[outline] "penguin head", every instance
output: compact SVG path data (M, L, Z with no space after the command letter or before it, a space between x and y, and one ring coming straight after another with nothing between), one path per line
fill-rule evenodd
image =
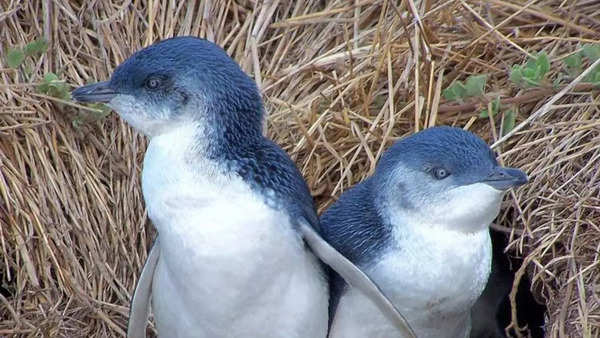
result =
M243 124L245 130L252 134L261 134L263 109L260 94L255 84L226 53L223 49L209 41L193 37L175 37L158 42L135 53L116 68L109 81L101 82L80 87L72 92L73 98L80 102L104 102L135 128L148 136L160 134L182 125L197 123L209 128L218 128L229 123Z
M373 177L375 184L375 192L379 198L385 214L409 217L417 223L436 225L450 225L461 231L472 232L488 226L498 214L503 195L508 189L528 183L527 174L518 169L503 167L498 164L494 153L482 139L465 130L451 127L433 127L398 141L383 154Z

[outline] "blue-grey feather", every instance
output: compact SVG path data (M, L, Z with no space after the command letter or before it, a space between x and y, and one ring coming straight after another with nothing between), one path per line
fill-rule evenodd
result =
M361 268L372 263L391 242L391 227L385 223L375 204L376 192L372 191L372 179L368 179L347 190L337 202L325 211L321 217L322 234L325 240L351 261ZM330 317L330 324L342 294L346 286L346 281L329 268L330 292L330 301L329 305Z

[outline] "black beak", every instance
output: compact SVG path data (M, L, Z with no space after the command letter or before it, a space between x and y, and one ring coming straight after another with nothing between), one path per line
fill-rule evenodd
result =
M508 190L508 189L526 184L528 182L528 178L526 174L522 171L518 169L512 168L501 167L497 167L492 174L481 182L491 186L496 189L501 190Z
M107 103L111 101L118 93L110 87L108 81L105 81L83 86L76 89L71 93L73 99L79 102L96 102Z

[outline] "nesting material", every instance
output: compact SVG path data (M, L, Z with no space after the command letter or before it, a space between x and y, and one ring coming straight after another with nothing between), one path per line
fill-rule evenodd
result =
M525 258L521 272L530 276L539 299L548 304L548 337L597 337L600 333L600 118L595 87L568 74L563 60L585 44L598 41L600 4L596 1L402 1L376 0L290 1L74 1L4 1L0 6L0 267L0 336L124 336L131 294L155 232L145 216L140 187L140 169L147 141L114 115L105 116L38 92L35 87L49 71L74 86L107 78L114 68L134 51L157 40L176 35L191 35L208 38L223 46L260 85L268 112L267 133L292 156L308 181L321 211L343 191L370 174L383 150L398 138L431 125L451 125L467 127L496 146L503 163L528 171L532 182L509 195L496 226L510 237L508 253ZM550 56L551 70L537 88L522 89L509 82L509 69L543 50ZM476 74L487 74L486 97L471 98L462 103L446 102L440 92L454 81ZM6 48L23 46L41 36L49 40L49 50L40 56L28 57L17 70L7 67ZM508 102L494 118L478 118L490 99L499 96ZM499 142L508 108L515 112L518 131ZM570 82L574 87L559 97L555 95ZM553 97L558 100L544 108Z

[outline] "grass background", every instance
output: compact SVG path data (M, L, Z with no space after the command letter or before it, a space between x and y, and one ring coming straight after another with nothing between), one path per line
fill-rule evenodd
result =
M303 171L321 211L345 189L371 174L382 151L398 138L432 125L452 125L468 128L495 145L503 163L522 168L530 175L531 183L508 195L495 228L505 232L511 241L506 251L525 259L517 274L529 274L538 298L549 306L548 337L596 337L600 335L600 117L596 87L568 71L564 60L600 38L600 3L596 1L512 0L389 1L385 0L283 1L211 1L127 0L123 1L3 0L0 4L0 230L0 336L63 337L124 336L130 297L154 234L146 216L140 190L140 169L147 141L114 115L75 105L67 98L37 87L50 72L58 75L54 85L75 86L108 78L114 68L136 50L159 39L179 35L192 35L207 38L223 46L259 84L268 112L267 133L289 153ZM550 57L550 71L536 87L522 88L509 81L510 69L543 51ZM446 101L441 92L455 81L487 73L486 94L455 102ZM48 40L48 51L26 58L19 67L8 67L8 48L21 48L40 37ZM506 102L494 117L480 118L480 114L496 96ZM507 123L514 117L516 127L507 133ZM592 62L584 59L582 71Z

